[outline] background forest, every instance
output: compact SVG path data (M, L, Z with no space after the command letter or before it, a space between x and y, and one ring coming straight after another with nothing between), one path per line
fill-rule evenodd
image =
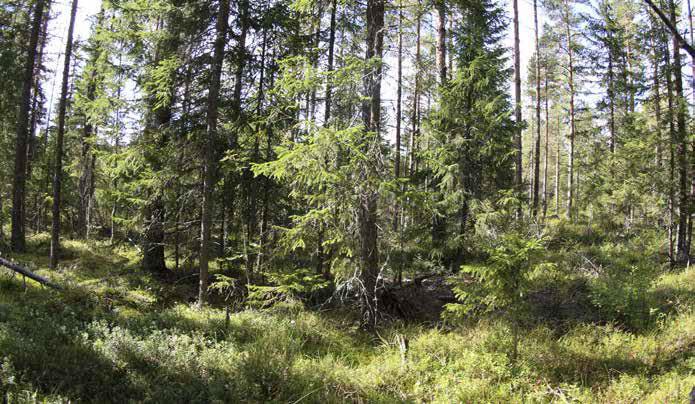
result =
M533 11L520 19L534 35L520 37L519 4L488 0L102 0L97 15L78 19L78 0L0 0L0 151L0 307L0 391L7 402L684 402L695 399L695 272L690 269L695 201L695 153L694 128L695 74L692 8L676 0L523 0ZM84 41L74 34L89 25L89 37ZM56 40L64 57L49 55Z

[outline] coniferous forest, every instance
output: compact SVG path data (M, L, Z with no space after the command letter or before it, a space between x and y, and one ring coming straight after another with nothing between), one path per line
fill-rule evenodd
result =
M495 402L695 403L695 271L691 267L695 198L695 48L691 0L0 0L0 227L0 390L4 403L67 402L284 402L288 403Z

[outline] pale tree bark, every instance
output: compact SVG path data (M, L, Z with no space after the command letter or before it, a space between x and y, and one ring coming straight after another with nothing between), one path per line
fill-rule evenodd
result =
M541 134L541 87L540 83L541 77L540 61L541 57L540 52L538 20L537 0L534 0L534 25L536 56L536 64L535 68L536 74L536 104L535 108L536 116L535 156L534 163L533 203L532 213L535 218L538 214L539 196L540 162Z
M25 205L26 193L27 145L29 125L29 117L34 68L37 54L37 50L46 0L36 0L31 25L31 31L22 80L22 89L18 111L16 125L15 162L14 166L13 193L11 241L11 249L16 252L25 252L26 246L25 221L26 223Z
M229 0L220 0L216 24L216 35L213 47L213 58L211 62L211 73L207 103L207 125L204 143L203 170L203 197L201 219L201 237L199 267L199 282L198 303L199 307L204 306L206 300L208 285L208 270L210 255L210 243L212 223L213 201L213 196L217 171L217 161L215 155L214 147L218 137L218 111L221 77L228 26L229 10Z
M518 190L521 190L523 178L522 175L522 147L521 130L522 116L521 93L520 39L519 36L519 21L518 0L513 0L513 15L514 43L514 83L515 105L515 120L518 127L515 134L514 139L516 150L516 163L515 182Z
M542 193L543 197L542 204L542 216L544 220L547 214L548 200L548 172L549 150L549 106L548 71L547 60L546 62L544 80L545 98L544 96L545 108L545 126L544 149L543 178L543 189Z
M54 167L53 188L52 223L50 254L50 261L49 265L51 269L55 269L58 263L60 251L60 242L61 220L60 213L62 192L61 194L63 170L63 149L68 92L70 72L70 67L73 45L73 37L76 14L77 12L78 0L73 0L72 3L64 57L64 65L62 79L61 96L59 101L58 124L56 138Z
M555 193L555 215L559 217L560 211L560 179L561 173L560 169L561 151L561 138L560 113L557 117L556 142L556 148L555 171L555 181L554 185Z
M568 164L568 175L567 208L566 217L571 221L573 217L574 189L574 178L575 170L574 165L575 143L575 133L576 129L575 120L575 98L574 75L573 45L572 41L571 22L571 17L570 8L567 0L565 0L566 24L566 33L568 60L568 64L570 99L569 103L570 123L569 149Z

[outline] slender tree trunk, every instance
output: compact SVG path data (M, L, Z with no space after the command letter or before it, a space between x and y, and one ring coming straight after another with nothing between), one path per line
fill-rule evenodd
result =
M419 72L421 61L421 21L422 17L420 9L420 0L418 0L418 5L416 21L416 40L414 88L413 97L412 122L412 127L410 141L410 151L409 174L411 178L417 173L417 142L419 135L420 101L420 79Z
M253 176L250 165L244 168L243 179L246 189L247 199L246 226L247 234L246 232L247 241L250 245L256 237L258 224L257 209L257 196L256 192L257 182ZM262 37L261 54L256 113L259 117L262 112L264 100L266 64L267 40L267 30L263 29ZM252 273L257 258L255 254L257 254L261 252L253 253L247 254L246 269L248 273ZM254 162L259 160L260 156L260 146L258 137L255 138L253 149L252 158ZM308 104L307 113L310 117L310 109ZM310 95L306 100L311 103Z
M447 84L446 35L446 7L445 0L436 0L435 5L437 12L437 41L436 46L437 64L440 88L443 90ZM441 251L444 244L446 229L446 217L435 210L432 220L432 242L433 248ZM442 196L438 189L439 177L433 176L430 187L438 202L441 200Z
M608 50L608 86L607 91L609 102L609 118L610 140L610 152L615 153L616 138L615 117L615 101L614 80L614 76L613 59L614 61L612 39L611 40Z
M570 99L569 111L570 113L570 128L568 166L568 183L567 210L566 215L569 220L572 220L573 216L574 188L574 164L575 142L575 133L576 129L575 122L575 99L574 76L574 69L572 36L570 24L570 9L567 1L565 1L566 19L566 31L567 43L569 79Z
M60 241L61 219L60 215L61 203L61 193L63 170L63 146L64 136L70 72L70 67L73 45L73 35L78 3L78 0L72 0L71 12L64 57L65 59L62 80L61 97L59 102L58 125L56 139L54 168L53 191L52 220L52 232L50 254L50 269L56 269L58 262L60 251Z
M79 205L77 221L77 229L79 237L86 237L87 231L89 225L88 220L90 201L92 197L93 185L93 156L91 150L92 144L94 141L94 128L89 117L85 116L85 120L81 140L81 172L79 182ZM94 102L96 86L94 82L94 74L91 75L87 91L87 102Z
M694 25L692 12L691 1L687 0L688 14L689 28L690 40L690 44L693 44L695 47L695 40ZM690 54L691 58L691 69L692 73L691 82L693 101L693 105L695 105L695 55Z
M338 3L337 0L333 0L331 6L328 51L328 65L327 69L329 73L334 71L334 59L336 32L336 20ZM317 263L316 272L320 275L329 275L324 267L326 258L326 254L324 246L324 234L325 232L323 223L320 223L319 226L317 248ZM329 77L326 83L326 90L324 112L324 127L330 126L332 102L332 77Z
M378 311L378 299L377 286L379 271L377 212L378 191L364 182L364 188L361 192L358 213L358 222L360 241L361 279L364 290L362 309L364 326L370 329L376 326ZM363 117L365 129L364 152L377 158L379 153L380 141L379 127L381 115L381 64L374 66L370 66L365 73L364 84L365 96L370 99L363 104ZM366 16L367 25L366 44L366 60L376 59L381 61L383 54L383 40L385 5L383 0L368 0ZM361 178L366 182L370 176L378 174L372 172L376 169L370 164L363 163Z
M547 184L548 180L549 138L549 102L548 79L548 68L546 63L546 66L544 79L545 99L545 128L544 151L543 176L543 196L542 209L543 211L542 216L544 220L546 216L548 204L548 189Z
M521 125L522 121L521 88L521 74L519 26L519 19L518 0L513 0L513 15L514 37L514 82L515 104L515 120L518 127L515 134L514 139L516 150L516 163L515 182L518 190L521 191L522 184L523 180L522 173L522 131Z
M554 186L555 190L555 215L559 217L560 211L560 178L561 174L560 170L561 150L561 138L560 113L557 117L556 148L555 171L555 182Z
M401 144L402 112L402 86L403 70L402 66L403 50L403 1L399 0L398 7L398 27L397 82L396 119L396 135L394 155L394 176L397 181L401 176ZM394 230L398 236L399 242L399 246L402 246L402 232L399 231L402 225L401 220L401 209L400 204L396 201L395 205L393 222ZM396 276L399 286L402 282L402 261L397 262L397 274ZM399 185L399 189L402 191L403 187Z
M674 120L675 114L675 109L673 93L673 83L672 74L673 68L671 62L668 41L663 44L665 63L665 70L668 108L667 109L667 116L669 124L669 224L669 254L672 266L678 261L676 254L676 246L673 239L678 236L678 232L674 230L675 224L676 192L675 188L676 168L676 159L675 152L677 136Z
M11 242L11 249L16 252L22 252L26 250L25 226L26 218L25 211L27 155L27 142L29 126L29 117L34 68L37 54L37 49L46 0L37 0L34 7L34 13L31 25L31 31L22 80L23 82L16 124L15 162L14 167Z
M677 128L676 135L676 149L678 164L679 178L679 204L677 260L681 263L686 263L689 257L688 244L688 219L690 214L689 195L687 187L688 181L688 160L687 152L688 140L686 135L687 131L686 122L686 101L684 97L683 84L682 78L680 49L681 45L678 37L672 35L673 58L672 73L673 73L675 88L675 103ZM675 26L676 22L676 6L674 0L670 0L670 13L671 21Z
M32 168L32 164L35 157L36 149L36 129L39 123L40 108L39 107L41 92L41 70L45 53L45 48L49 39L48 34L48 28L49 14L46 10L43 20L40 41L39 52L35 63L34 82L33 86L34 90L31 110L31 114L28 144L27 147L27 178L31 180Z
M653 68L653 76L654 106L655 118L656 122L655 129L656 143L655 147L656 151L656 165L657 169L661 169L663 157L662 144L662 134L661 127L662 123L661 100L659 73L659 65L660 61L659 52L657 45L657 41L654 40L654 35L651 36L650 41L654 53ZM655 28L654 22L651 27Z
M435 5L437 12L437 42L436 46L437 64L439 75L439 81L442 86L446 84L447 80L447 65L446 52L447 48L446 35L446 0L435 0Z
M212 226L213 196L217 172L217 162L214 149L217 138L218 110L221 76L224 59L224 51L227 35L229 11L229 0L221 0L219 6L216 25L216 35L213 52L213 58L211 62L211 73L207 104L207 127L204 145L203 172L203 196L201 220L201 237L199 267L199 281L198 304L200 308L205 305L208 285L208 269L209 263L211 230Z
M538 20L537 0L534 0L534 29L535 35L536 57L536 126L535 148L534 171L533 198L533 216L537 217L538 213L539 197L540 159L541 137L541 87L540 82L541 78L540 59L541 57L540 52Z
M243 80L247 59L246 42L247 34L249 27L248 4L248 0L239 0L239 22L241 31L238 38L235 52L236 64L234 71L234 86L233 88L230 112L232 122L238 127L240 124ZM230 228L235 226L235 217L233 209L237 195L237 187L239 179L237 174L225 172L224 176L223 207L225 219L223 232L225 241L225 248L227 241L227 235L231 232ZM233 130L228 141L228 146L231 151L238 149L238 137L237 132Z
M397 80L396 118L396 134L394 160L394 175L396 179L400 178L401 172L401 143L402 111L402 84L403 70L402 66L403 46L403 8L402 0L399 0L398 29ZM397 218L394 222L397 227L398 222ZM396 210L396 218L398 212Z

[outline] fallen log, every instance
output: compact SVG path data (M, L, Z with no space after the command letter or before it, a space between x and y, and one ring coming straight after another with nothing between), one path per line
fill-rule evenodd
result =
M61 290L62 288L60 285L56 284L45 278L32 272L25 268L19 265L0 257L0 265L5 267L13 271L23 275L40 283L43 285L50 287L57 290Z

